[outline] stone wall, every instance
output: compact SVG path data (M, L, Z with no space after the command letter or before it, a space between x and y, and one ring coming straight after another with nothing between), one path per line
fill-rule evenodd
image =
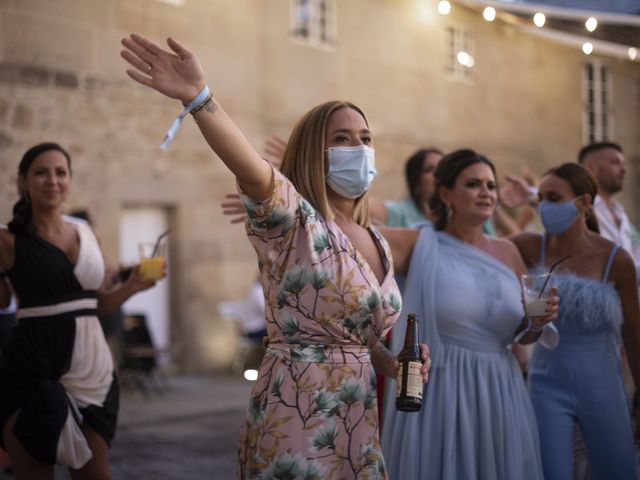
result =
M375 139L380 174L373 191L383 198L401 198L404 187L402 168L405 158L420 145L438 145L443 151L468 145L491 156L501 172L518 171L524 163L539 172L559 162L573 160L581 142L581 52L525 35L510 25L484 22L478 13L458 8L449 18L435 14L435 2L425 1L430 10L421 16L413 0L342 0L338 2L338 40L335 50L318 50L293 43L289 37L289 0L188 0L179 8L153 0L0 0L0 221L8 222L15 197L15 174L19 158L26 148L40 141L56 141L67 147L73 156L74 182L69 208L83 206L93 211L107 256L117 258L119 210L128 205L152 205L170 207L174 244L172 269L172 350L179 367L187 372L226 368L237 342L234 327L215 312L218 301L242 298L256 273L255 256L240 226L229 226L219 206L225 194L234 190L233 178L204 143L189 118L167 154L158 145L181 105L137 86L124 74L125 64L119 57L119 38L135 30L159 42L171 34L199 54L216 97L258 150L271 132L286 137L298 116L315 104L334 97L352 100L367 112ZM639 220L631 188L638 183L640 68L637 63L609 60L614 73L616 135L633 163L623 200L635 220ZM471 85L449 80L444 72L444 26L461 25L471 29L476 37L475 80Z

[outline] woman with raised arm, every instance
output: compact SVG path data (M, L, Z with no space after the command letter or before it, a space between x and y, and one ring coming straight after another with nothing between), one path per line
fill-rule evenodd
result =
M540 345L536 346L529 366L529 385L540 433L542 456L545 478L550 480L572 478L574 430L578 422L586 445L589 464L596 478L617 479L636 479L636 452L621 374L620 344L623 340L636 386L640 384L640 315L634 263L630 255L617 245L599 235L597 220L592 207L597 191L596 182L587 169L576 163L567 163L546 172L539 186L540 202L538 208L546 234L523 234L513 238L529 269L540 271L569 255L555 270L562 299L557 324L562 339L557 349L550 350Z
M238 478L388 478L379 443L377 410L371 365L390 376L395 376L397 363L378 342L398 319L401 305L388 244L371 225L367 208L367 190L376 173L372 138L365 116L359 108L347 102L331 101L313 108L296 123L285 153L280 173L258 155L209 92L197 57L169 37L170 53L136 34L124 39L122 57L134 67L127 72L135 80L187 105L207 142L236 177L243 202L248 213L247 234L258 255L261 279L265 294L268 346L253 390L240 444ZM423 346L425 378L428 367L427 348Z
M69 154L56 143L43 143L28 149L20 162L18 176L20 199L13 208L13 218L6 229L0 230L0 267L6 274L0 280L0 305L8 288L6 279L10 280L19 302L18 322L4 346L0 362L0 412L1 442L9 454L16 479L53 479L53 463L69 466L72 479L109 479L108 448L115 432L118 404L118 387L111 356L96 314L111 312L136 292L152 287L156 283L142 281L136 272L116 290L106 292L103 287L105 264L98 241L88 224L63 216L62 209L71 187L71 160Z

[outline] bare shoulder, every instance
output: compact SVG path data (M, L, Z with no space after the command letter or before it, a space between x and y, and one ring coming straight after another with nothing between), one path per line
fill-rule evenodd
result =
M414 228L406 228L384 227L378 227L378 228L387 241L391 244L391 243L405 246L407 248L413 248L417 239L419 234L419 230Z
M416 243L419 233L419 229L403 228L399 228L379 227L380 231L387 241L391 250L395 270L397 274L406 275L414 247Z
M510 237L509 240L518 248L524 247L524 248L528 247L539 246L541 235L536 233L524 232Z
M490 242L490 246L493 256L503 262L517 274L519 275L524 273L525 267L522 257L519 250L514 243L514 242L509 239L504 238L488 237Z
M636 275L635 268L635 263L631 255L623 248L618 248L612 261L610 277L628 279L626 278L635 279ZM607 247L611 247L607 251L614 247L614 243L604 239L608 243Z
M541 234L526 232L510 237L511 242L514 244L525 263L528 267L534 266L538 259L540 254L541 240Z

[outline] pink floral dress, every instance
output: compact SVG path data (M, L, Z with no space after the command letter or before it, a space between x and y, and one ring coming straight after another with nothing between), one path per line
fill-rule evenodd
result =
M290 181L276 170L274 194L259 204L241 194L248 213L247 233L258 255L264 293L269 344L252 395L240 442L238 475L242 479L386 479L387 475L379 441L375 378L369 355L370 348L393 326L401 311L401 297L393 275L392 261L387 243L374 228L370 229L383 258L386 275L381 286L367 263L335 222L323 219L308 202L298 194Z

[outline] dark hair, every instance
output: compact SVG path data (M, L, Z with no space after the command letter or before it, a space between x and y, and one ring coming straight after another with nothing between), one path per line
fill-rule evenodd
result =
M92 222L88 211L84 209L77 209L77 210L70 211L68 215L71 217L77 218L85 221L89 224L93 223Z
M592 207L597 193L597 184L593 176L589 170L581 165L574 163L565 163L557 167L552 168L546 171L543 176L554 175L564 180L569 184L574 195L579 196L587 194L590 195ZM586 219L587 227L596 233L600 234L599 226L595 212L592 208Z
M9 230L14 233L23 232L33 232L33 227L31 224L32 211L31 200L26 190L20 192L20 199L15 204L13 208L13 217L8 226ZM42 143L32 147L25 152L20 162L18 170L18 176L26 179L30 167L33 162L39 155L48 151L58 151L64 155L67 161L70 174L71 172L71 161L69 153L56 143Z
M578 158L578 162L582 164L585 160L588 155L594 152L601 150L610 148L616 150L621 153L623 153L622 147L618 144L613 142L596 142L585 146L579 151Z
M496 174L495 168L491 161L486 157L470 149L461 149L446 155L442 158L435 172L435 191L430 201L430 206L436 219L435 226L437 230L443 230L447 223L447 207L441 199L439 192L440 187L453 188L457 179L461 172L470 166L480 162L490 166L495 178Z
M433 148L424 148L416 151L412 155L406 162L405 167L405 178L409 194L416 207L421 211L422 207L421 203L422 199L418 193L417 188L420 183L425 158L431 154L443 155L439 149Z

